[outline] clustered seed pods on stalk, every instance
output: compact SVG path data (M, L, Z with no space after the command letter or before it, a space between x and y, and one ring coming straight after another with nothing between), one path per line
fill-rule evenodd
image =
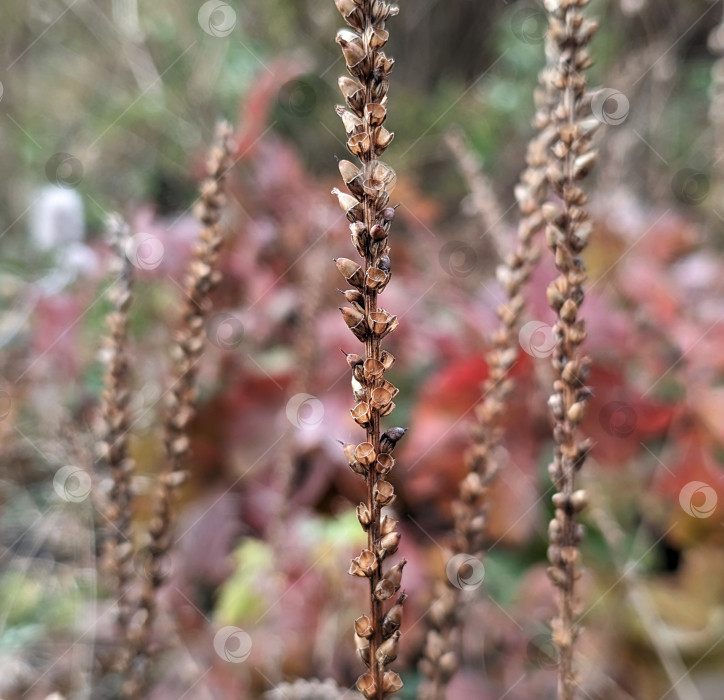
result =
M368 670L359 677L356 688L366 697L381 699L402 689L400 676L386 667L397 657L405 592L401 592L396 601L385 614L386 603L400 590L404 559L388 568L386 560L397 552L400 536L395 519L381 513L383 508L392 504L396 497L394 488L387 478L395 463L392 452L406 430L394 427L382 433L380 421L393 412L398 391L385 377L395 358L381 347L381 340L398 326L397 317L378 306L378 298L391 279L388 236L396 209L390 205L390 194L396 182L395 170L379 160L394 137L386 128L388 79L394 63L382 50L388 39L386 21L399 12L397 8L379 0L334 0L350 29L339 30L336 39L342 50L349 74L338 81L346 105L336 108L346 131L348 151L360 162L340 161L339 170L348 191L332 190L350 223L352 242L363 262L339 257L335 262L349 289L342 292L348 305L340 309L345 322L357 339L364 344L364 355L347 354L347 361L352 371L352 385L355 405L351 410L352 418L367 434L362 443L344 445L344 452L350 467L366 481L367 499L356 508L359 521L368 536L367 546L351 563L349 573L369 580L370 611L355 621L355 641L357 652Z
M577 623L578 605L575 599L575 582L579 577L579 546L583 535L582 526L575 520L586 505L586 492L576 489L576 477L590 449L590 441L580 439L577 433L592 391L586 384L591 360L579 351L586 336L585 324L579 312L584 299L585 266L581 256L593 229L585 208L587 196L578 183L587 176L597 157L590 141L600 122L590 118L584 71L591 63L587 46L597 27L596 23L585 18L581 11L589 0L546 0L553 62L552 83L557 93L557 102L551 116L557 135L550 147L551 159L547 174L549 186L561 201L542 206L542 213L546 223L546 238L560 276L547 289L548 302L558 316L554 331L556 343L552 360L556 375L549 404L554 420L553 434L556 445L550 473L557 492L553 497L555 516L549 527L549 576L558 590L558 616L552 621L553 639L559 654L558 697L562 700L573 700L578 683L573 668L573 647L580 630Z

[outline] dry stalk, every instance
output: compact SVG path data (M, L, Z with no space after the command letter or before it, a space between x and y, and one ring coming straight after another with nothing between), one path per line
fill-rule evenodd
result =
M396 179L394 171L378 159L392 141L393 135L383 125L387 115L388 76L395 63L381 51L388 39L385 22L399 12L397 8L379 0L334 0L351 30L339 30L336 39L342 50L350 77L339 78L339 85L347 106L336 107L345 127L348 150L361 162L361 168L346 159L338 165L350 195L335 189L340 205L350 222L353 243L363 261L363 266L347 258L338 258L335 263L351 289L343 293L350 305L341 309L344 320L358 340L364 343L364 357L356 354L346 355L353 372L352 382L356 406L351 410L355 422L366 430L366 440L361 443L344 445L344 452L352 469L366 481L367 499L357 507L358 518L368 537L367 547L352 562L349 573L369 581L370 611L355 621L355 640L359 656L369 669L357 679L357 688L366 697L380 700L400 690L403 684L398 674L385 668L397 657L404 591L385 615L384 604L399 591L404 560L384 571L385 560L397 551L400 538L396 521L381 511L395 499L394 487L385 479L394 465L393 449L405 431L399 427L381 432L380 421L394 410L393 399L399 390L383 377L394 361L393 355L381 349L381 339L398 326L397 317L378 307L378 297L390 280L388 233L396 210L388 204Z
M552 119L558 133L551 149L552 161L547 173L550 188L561 199L559 204L545 204L542 209L546 224L546 238L560 275L547 289L548 300L557 317L554 332L556 343L552 359L555 378L549 403L554 420L553 436L556 444L554 458L549 470L557 492L553 497L555 516L549 527L549 576L558 590L558 615L552 622L553 640L558 650L558 696L560 700L573 700L578 682L573 666L574 643L580 631L576 621L579 605L575 597L575 582L579 577L579 547L584 530L576 521L576 515L587 505L586 491L576 490L576 474L581 468L590 449L590 440L578 441L576 434L592 391L585 385L590 369L590 359L580 352L580 346L586 336L585 324L579 313L584 299L585 265L580 256L593 229L585 208L587 196L578 184L594 165L596 155L591 146L592 135L600 124L596 119L586 117L590 108L586 99L586 81L583 71L592 64L586 46L597 29L597 23L586 19L582 13L589 0L546 0L554 71L552 80L558 96Z
M171 548L174 491L185 479L184 467L189 449L188 425L195 413L197 368L204 349L205 322L210 305L210 292L219 283L221 275L215 267L224 238L221 219L225 202L224 183L231 164L230 127L222 122L217 129L216 142L210 150L207 164L208 178L202 185L196 212L203 226L189 266L185 284L185 304L180 327L176 334L172 357L173 366L164 422L166 465L159 477L158 487L153 497L153 515L149 524L149 538L145 574L137 610L131 623L131 643L135 652L129 678L123 688L127 697L139 697L148 684L148 664L154 653L151 643L151 634L156 611L157 592L164 580L164 565Z
M487 521L488 491L500 468L500 444L503 434L501 423L513 385L509 373L519 354L518 332L525 306L524 289L540 257L540 248L534 240L545 224L541 210L548 192L546 174L549 161L548 150L557 132L552 123L552 95L550 66L539 74L539 86L536 92L535 134L527 146L526 166L515 189L520 216L516 247L497 268L497 276L505 292L505 300L497 310L500 323L492 338L493 348L486 356L490 374L483 387L484 398L476 408L477 423L471 434L473 444L466 453L465 462L468 473L459 486L458 498L453 505L454 535L452 557L458 557L459 567L469 567L468 576L461 570L453 573L457 580L438 584L427 619L429 629L419 667L426 679L418 694L419 700L444 700L446 685L459 666L458 647L465 617L463 593L478 583L475 569L484 556L483 543ZM485 181L474 154L466 152L465 144L458 138L449 142L476 200L482 226L488 231L497 224L489 184ZM502 246L502 235L498 234L496 242L499 250Z
M115 658L116 670L122 672L128 662L126 642L131 611L129 596L133 577L132 558L132 501L131 478L135 463L129 453L130 410L130 372L127 348L129 319L128 311L132 301L133 266L125 251L130 234L127 224L120 217L113 215L107 221L108 235L121 270L119 279L109 293L112 309L107 318L109 334L105 342L108 353L108 362L104 378L104 388L101 405L102 426L97 448L100 465L108 469L112 482L105 506L105 516L110 526L109 536L105 544L104 565L111 575L114 593L118 601L116 617L119 638L123 651Z
M720 181L724 179L724 18L710 33L708 41L710 50L717 58L712 67L711 74L709 120L712 127L714 140L714 159L713 169L716 176Z
M480 220L483 230L483 235L490 233L494 250L499 253L506 234L503 212L490 180L483 170L482 163L472 148L465 135L460 129L453 129L445 134L445 143L454 157L472 198L473 208Z

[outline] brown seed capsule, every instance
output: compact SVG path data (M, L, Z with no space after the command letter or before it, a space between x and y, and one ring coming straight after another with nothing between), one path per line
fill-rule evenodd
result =
M339 271L348 283L357 288L361 288L364 283L364 273L361 266L348 258L338 258L334 260Z
M363 126L363 120L358 116L338 104L335 108L338 115L342 119L343 125L348 136L350 136L358 132ZM345 163L349 161L341 161ZM345 180L346 183L349 182Z
M405 435L407 429L396 427L388 430L381 436L380 449L383 452L391 453L399 440Z
M374 486L374 497L376 502L383 507L391 504L396 498L393 485L384 480L378 480Z
M363 364L364 360L360 355L353 353L348 354L342 351L346 358L348 364L350 368L354 369L355 366Z
M383 536L387 535L395 531L398 521L385 514L380 521L380 534Z
M354 135L347 140L347 147L350 152L357 157L362 158L371 152L371 143L369 135L365 132Z
M404 591L403 591L398 598L395 604L390 608L383 621L383 637L387 638L388 637L401 626L403 614L403 604L407 597Z
M375 151L378 156L382 154L389 146L394 138L394 133L389 131L384 127L379 127L374 136Z
M374 381L381 377L385 370L385 366L381 361L371 358L364 361L363 369L365 381Z
M387 222L392 222L395 217L395 207L386 207L382 212L382 218Z
M371 392L370 403L371 408L381 412L392 402L392 396L390 392L383 388L376 388Z
M337 290L342 292L348 302L355 305L360 309L364 309L364 295L360 291L355 289L349 290Z
M388 694L392 694L400 691L403 687L403 683L399 675L392 671L386 671L383 676L383 691Z
M395 357L389 352L385 350L381 353L380 360L384 366L385 370L389 370L393 365L395 361Z
M371 126L379 126L383 124L387 115L387 110L383 105L375 103L368 103L365 107L365 114Z
M376 465L375 466L377 473L384 477L390 472L394 465L395 461L391 455L387 453L380 453L377 457Z
M346 30L341 30L337 33L336 42L340 45L346 62L349 67L355 67L365 57L366 53L361 37L352 31Z
M359 692L363 694L365 698L375 698L377 695L377 688L371 674L366 673L357 678L356 686Z
M361 111L364 101L364 88L359 82L345 76L338 79L338 84L341 92L345 100L350 108L357 112Z
M356 460L365 465L370 465L376 460L376 453L373 445L367 441L356 446L354 454Z
M363 637L355 633L355 644L356 650L359 656L364 663L368 666L370 665L370 643L369 638Z
M369 328L362 313L358 310L352 307L345 307L338 309L340 310L347 325L354 334L359 339L363 341L367 338L369 332Z
M370 290L378 290L380 293L386 287L390 279L390 275L379 268L373 267L367 270L365 281L365 286Z
M354 625L356 634L364 638L368 638L372 636L374 632L370 618L366 615L363 615L356 619Z
M363 529L367 530L372 520L372 516L369 509L366 504L360 503L357 507L356 511L358 519Z
M370 234L371 238L376 241L381 241L388 237L387 231L380 225L377 224L371 228Z
M389 314L387 311L382 310L380 311L369 314L368 321L369 327L373 334L381 338L396 329L399 323L397 316Z
M400 635L399 629L388 639L381 644L376 653L376 660L383 666L393 661L397 658Z
M352 222L359 221L363 215L363 211L362 204L357 199L357 198L349 194L341 192L338 188L334 188L331 193L338 197L337 198L340 207L347 217Z
M376 555L370 550L364 549L359 556L354 558L351 563L349 573L352 575L360 577L368 577L378 568L378 561Z
M371 420L371 413L369 404L362 402L356 405L351 411L351 414L356 423L362 427L367 426Z
M381 538L376 544L376 552L380 560L381 560L393 554L397 551L401 537L400 532L393 532Z

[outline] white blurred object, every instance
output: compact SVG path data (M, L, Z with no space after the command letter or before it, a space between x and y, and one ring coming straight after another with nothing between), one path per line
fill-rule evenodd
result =
M83 200L75 190L53 186L47 186L40 190L32 205L30 221L31 238L35 246L39 251L46 252L63 247L71 243L78 243L83 241L85 237Z
M85 245L84 205L81 197L75 190L53 186L49 186L41 189L32 205L30 220L30 237L37 251L54 254L55 267L42 279L38 283L46 294L53 294L72 282L80 275L86 275L93 272L97 267L98 260L94 251Z

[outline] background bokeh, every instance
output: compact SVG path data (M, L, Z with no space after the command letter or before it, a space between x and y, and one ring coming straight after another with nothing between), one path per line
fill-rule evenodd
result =
M118 691L112 676L91 689L95 658L112 644L112 599L97 562L106 529L96 504L107 489L107 476L94 468L108 291L116 275L102 229L106 214L119 210L140 238L132 319L133 406L138 576L144 577L144 536L149 496L163 459L159 425L186 264L198 226L191 212L216 118L235 123L236 164L231 174L223 282L215 295L200 374L200 411L192 426L191 480L181 493L175 542L156 635L166 650L157 660L152 698L252 698L294 678L331 678L347 689L362 670L353 650L351 623L364 609L365 585L345 573L363 537L354 514L363 486L346 465L337 441L357 440L347 364L338 349L357 350L339 315L338 275L331 258L351 254L347 228L330 190L339 184L335 158L345 156L335 80L345 69L333 36L341 21L332 0L268 0L180 3L169 0L4 0L0 13L0 305L0 698L113 698ZM593 501L585 515L583 625L577 660L584 698L719 700L724 679L724 273L724 83L722 5L708 0L601 0L590 5L601 26L593 45L594 112L601 122L599 163L587 182L595 228L585 259L591 272L585 311L595 393L583 428L596 444L580 479ZM513 188L524 163L537 74L544 62L545 14L536 2L401 1L401 15L390 23L389 54L396 58L388 118L396 137L387 157L399 176L392 200L400 204L391 239L394 276L383 302L401 321L386 345L398 358L390 377L400 389L394 423L410 429L396 451L395 485L409 598L398 667L407 685L399 697L412 699L433 581L445 580L450 511L486 366L484 358L503 293L495 278L498 250L512 247L517 220ZM484 582L468 593L462 665L448 696L456 700L554 697L555 674L548 622L556 608L545 559L551 488L546 468L552 452L548 408L551 315L544 292L555 271L546 252L531 282L515 391L506 420L505 465L493 489ZM501 218L485 226L445 137L462 132L492 186ZM245 648L230 660L219 632Z

